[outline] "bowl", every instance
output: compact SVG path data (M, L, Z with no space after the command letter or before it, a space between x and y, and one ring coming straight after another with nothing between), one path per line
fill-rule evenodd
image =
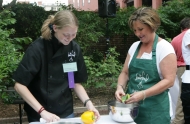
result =
M108 107L109 115L112 119L113 120L117 122L133 122L136 117L137 117L139 108L139 104L137 103L129 104L125 104L115 100L110 101L108 103Z

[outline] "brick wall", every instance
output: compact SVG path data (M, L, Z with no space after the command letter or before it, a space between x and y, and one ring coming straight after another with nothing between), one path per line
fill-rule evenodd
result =
M133 43L138 40L135 35L130 35L126 36L120 35L116 35L112 36L108 39L110 40L109 45L111 47L116 47L116 50L120 55L118 59L123 63L124 63L128 50L132 44ZM97 46L96 44L95 49L99 49L98 50L103 52L104 53L106 52L107 48L106 39L108 38L102 38L98 44L97 42Z

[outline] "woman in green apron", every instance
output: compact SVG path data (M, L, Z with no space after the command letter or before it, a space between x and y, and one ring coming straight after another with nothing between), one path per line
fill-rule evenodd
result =
M117 100L121 102L121 98L125 93L124 89L127 85L127 89L126 93L129 93L131 97L125 102L125 104L139 102L139 109L137 117L133 120L138 124L170 124L170 106L169 99L168 90L174 83L176 72L177 66L176 62L176 58L174 50L170 43L165 40L161 38L155 33L160 24L160 19L156 11L151 8L147 7L142 7L133 13L129 19L129 24L130 28L134 31L134 34L141 40L134 43L130 48L122 71L118 79L118 85L115 94Z

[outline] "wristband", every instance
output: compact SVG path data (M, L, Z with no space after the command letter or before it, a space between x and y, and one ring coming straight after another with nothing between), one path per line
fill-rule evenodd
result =
M43 110L44 110L46 109L42 106L38 112L39 115Z
M84 105L85 108L86 106L87 102L91 100L90 99L86 99L88 100L85 100Z

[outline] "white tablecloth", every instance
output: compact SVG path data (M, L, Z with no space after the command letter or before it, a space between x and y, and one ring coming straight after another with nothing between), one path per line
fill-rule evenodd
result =
M125 123L119 123L112 120L109 115L101 115L100 119L94 124L137 124L135 122ZM76 117L76 118L62 119L59 121L66 122L75 122L82 123L80 117ZM32 122L30 123L28 124L43 124L45 123L37 122Z

